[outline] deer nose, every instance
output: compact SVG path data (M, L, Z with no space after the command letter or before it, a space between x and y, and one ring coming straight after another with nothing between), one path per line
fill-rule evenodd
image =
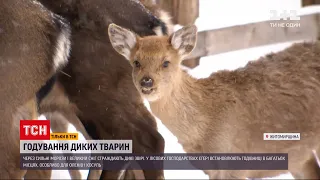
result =
M153 80L149 77L143 77L140 82L141 86L144 87L152 87L153 85Z

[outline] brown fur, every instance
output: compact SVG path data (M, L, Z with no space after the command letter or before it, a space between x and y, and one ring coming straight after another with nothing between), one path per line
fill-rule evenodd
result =
M163 22L166 28L167 32L166 34L163 34L161 31L160 27L155 28L154 30L158 36L163 35L170 35L172 34L174 30L174 26L173 24L171 15L166 11L160 8L160 6L156 4L153 0L140 0L140 2L156 16Z
M71 103L60 84L56 82L53 87L49 94L41 101L39 111L42 114L46 116L46 118L51 120L51 128L53 132L67 132L69 123L70 123L75 126L76 129L82 133L85 138L85 139L89 140L91 139L90 135L88 135L84 127L81 122L76 115L80 112L79 111L75 105L76 104Z
M221 71L214 73L208 78L196 79L180 68L181 59L192 51L195 45L196 30L194 26L185 27L170 36L159 37L153 36L142 38L135 36L136 40L129 39L133 37L130 32L120 27L114 25L109 27L110 38L118 52L125 55L126 50L117 47L121 42L121 37L125 37L124 44L136 41L134 48L130 49L130 63L134 66L134 61L138 61L141 65L133 69L133 80L137 88L145 98L149 100L152 111L177 137L187 153L289 153L289 170L295 178L320 179L319 168L312 153L313 148L320 154L320 42L296 44L281 52L263 57L256 61L248 63L245 67L232 71ZM205 171L212 178L259 178L276 176L287 171L213 171ZM267 132L284 133L300 132L301 136L301 141L264 141L262 135ZM153 79L152 94L145 94L141 92L144 88L140 87L140 79L147 76ZM162 67L164 61L170 62L167 68Z
M46 115L44 116L51 121L51 128L52 132L68 132L68 127L70 122L76 129L82 133L86 140L91 140L91 138L86 131L83 125L77 116L78 110L74 104L70 102L61 85L57 81L45 98L41 101L39 109L40 114ZM36 170L34 171L28 171L24 178L27 179L50 179L51 175L51 170L46 171L40 170ZM83 178L78 170L68 170L72 180L73 179L79 179ZM99 179L101 175L101 171L94 170L94 176L91 171L91 176L89 175L88 179Z
M51 179L52 171L50 170L28 170L24 177L24 180L34 180L38 179L40 180L47 179L47 180Z
M68 132L68 128L69 122L75 127L77 131L81 132L86 140L90 140L93 139L89 136L80 120L78 119L77 115L78 111L75 105L70 102L61 85L57 82L53 87L49 94L44 98L40 104L39 112L51 121L51 128L52 132ZM69 170L70 175L72 179L79 179L83 178L78 170ZM99 174L96 178L100 178Z
M0 147L1 151L0 162L0 177L3 179L15 179L22 178L26 171L20 170L19 143L19 120L26 119L36 119L38 115L37 110L35 94L57 70L67 63L68 52L69 32L68 25L63 23L63 19L61 19L47 10L39 4L29 0L8 0L0 2L0 93L0 115L1 119L0 138ZM64 51L58 48L59 42L63 45ZM55 56L60 52L60 56Z
M31 116L30 115L31 119L37 119L39 115L38 113L38 109L37 106L38 106L36 98L33 98L27 102L24 106L28 108L26 109L29 109Z
M161 135L157 131L156 123L154 118L146 108L139 94L133 85L130 73L130 67L123 57L119 56L112 48L108 40L106 29L110 23L116 22L133 30L141 35L150 35L154 34L153 29L160 25L160 21L151 14L147 12L140 2L136 0L94 0L96 1L86 0L77 1L71 0L39 0L54 12L59 14L66 18L71 22L73 31L72 36L73 41L70 62L68 66L63 70L67 75L61 74L59 80L64 87L71 101L75 103L80 112L78 117L84 125L90 136L94 139L133 139L133 153L163 153L164 149L164 141ZM154 179L163 177L163 171L145 171L145 177L148 179ZM118 177L121 172L104 171L103 178L107 178Z
M51 124L51 128L52 132L68 132L68 126L70 122L78 131L82 133L82 134L86 140L91 140L91 138L86 131L83 125L77 116L78 110L74 104L70 102L68 98L60 84L57 81L45 98L41 101L39 109L39 113L44 115L48 119L50 120ZM28 171L24 179L49 179L51 176L51 171L46 171L39 170L35 171ZM78 170L68 170L72 180L73 179L79 179L83 178ZM98 174L93 175L89 178L97 179L100 178L101 172L97 171L93 172Z

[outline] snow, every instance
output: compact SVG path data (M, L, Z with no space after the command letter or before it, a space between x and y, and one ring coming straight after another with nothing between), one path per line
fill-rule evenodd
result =
M232 0L200 0L200 14L195 24L198 26L199 31L214 29L250 23L269 20L271 16L270 10L298 10L298 14L308 14L314 12L320 12L320 6L315 6L301 9L301 0L295 0L244 0L238 1ZM209 76L213 72L224 69L232 70L246 65L248 61L255 60L262 56L272 52L277 52L282 50L289 46L295 42L285 42L287 43L276 44L241 50L205 57L201 58L199 66L189 71L191 75L197 78L204 78ZM158 129L159 131L165 139L165 153L184 153L182 146L177 142L177 138L164 126L157 117ZM208 179L208 177L200 170L165 170L165 179ZM54 171L52 178L57 179L69 179L67 171ZM286 174L273 178L276 179L294 179L290 174ZM145 102L146 107L150 110L148 102ZM180 27L176 25L175 29L179 29Z
M263 21L270 20L271 15L270 10L280 10L278 11L287 10L298 10L301 6L301 0L258 0L243 0L239 1L229 0L200 0L200 9L199 18L196 23L199 27L200 31L204 30L221 28L225 27Z

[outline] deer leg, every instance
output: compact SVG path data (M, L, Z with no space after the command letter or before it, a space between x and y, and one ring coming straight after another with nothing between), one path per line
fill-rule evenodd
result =
M317 163L319 170L320 168L320 146L318 149L314 150L313 151L314 156Z
M145 178L143 170L131 170L135 177L135 179L144 180L145 180ZM138 164L138 163L134 161L130 163L134 163Z
M124 170L122 175L120 175L122 176L118 178L122 180L127 179L125 180L130 179L135 179L135 175L134 175L133 171L129 170Z
M50 119L51 123L50 125L52 132L67 132L68 130L68 125L69 123L67 119L61 113L55 112L53 113L44 113L45 116L49 119ZM69 172L71 179L81 179L81 172L80 174L79 170L69 170Z
M0 169L0 174L2 179L20 179L24 177L27 171L28 170L20 170L16 169L16 171L12 172L8 172L7 170L3 169L1 171Z
M84 126L81 122L79 118L74 114L72 114L68 119L71 124L78 130L76 131L80 131L86 140L92 140L91 136L88 134ZM95 170L91 169L89 170L88 179L92 180L96 179L100 179L102 172L102 170Z
M88 176L88 178L86 179L93 180L100 179L100 178L102 174L102 170L92 170L90 169Z
M51 121L53 122L51 127L53 132L67 132L68 128L68 124L70 123L75 127L77 131L81 132L83 136L84 136L86 140L90 140L92 139L89 135L85 129L83 125L79 119L75 114L69 114L68 118L64 118L66 117L61 114L62 113L58 113L54 112L56 113L47 113L46 116L50 117ZM93 170L91 169L89 170L88 179L99 179L102 173L102 170ZM81 175L79 171L77 170L69 170L70 175L72 179L77 179L81 178Z
M52 170L28 170L24 177L25 180L43 179L51 179Z
M134 179L145 180L145 178L143 170L125 170L122 177L122 174L121 177L118 179L126 179L124 180L130 179ZM132 163L138 163L134 161L128 164L129 167Z
M108 179L117 179L121 180L136 179L145 179L142 170L138 170L141 172L138 172L138 173L142 173L142 177L141 174L136 174L137 172L136 172L133 170L126 170L129 165L130 167L130 163L126 163L124 167L123 166L123 170L119 171L111 170L107 170L103 171L103 172L101 176Z
M319 158L319 149L318 152L313 152L309 159L302 164L301 168L294 170L295 171L290 170L290 171L292 175L295 179L320 179L320 170L317 158L317 155Z
M109 170L106 170L102 171L101 177L104 177L101 179L122 179L119 177L121 177L123 172L122 171L118 171L114 170L115 171Z
M4 153L0 157L0 179L19 179L23 178L26 174L28 170L20 170L20 168L19 133L20 125L19 127L20 120L25 119L29 119L33 116L37 118L37 108L35 99L32 99L17 109L16 113L11 114L11 112L4 113L0 113L4 117L12 118L12 126L6 129L1 129L0 144L1 153Z

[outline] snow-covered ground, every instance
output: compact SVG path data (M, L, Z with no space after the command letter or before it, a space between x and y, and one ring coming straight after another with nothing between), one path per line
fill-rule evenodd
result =
M200 0L200 15L196 22L199 31L210 29L214 29L236 25L269 20L271 16L270 10L299 10L299 13L305 14L316 11L319 12L320 8L316 7L306 8L301 10L301 0L243 0L239 1L233 0ZM201 58L199 66L194 69L190 70L190 74L198 78L203 78L208 76L213 72L223 69L227 69L231 70L245 65L248 61L256 59L268 53L280 51L291 45L294 42L286 42L288 43L277 44L230 52ZM184 152L181 146L177 141L177 138L157 119L159 131L163 136L166 142L165 149L165 153L180 153ZM165 170L165 179L209 179L201 170L186 170L182 171L174 170ZM55 179L62 179L69 178L66 171L55 171L52 177ZM293 177L289 173L275 178L280 179L292 179ZM146 101L146 106L149 106Z

